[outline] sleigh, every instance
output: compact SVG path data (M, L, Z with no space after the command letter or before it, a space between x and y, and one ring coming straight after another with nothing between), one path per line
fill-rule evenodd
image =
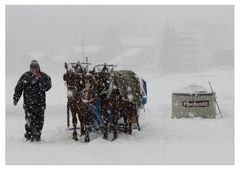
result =
M137 126L138 120L139 115L140 117L140 109L144 109L144 106L147 102L147 84L145 80L137 77L135 73L131 71L127 70L121 70L119 71L113 71L114 76L116 81L118 85L118 88L122 98L124 101L133 103L136 107L136 112L132 117L133 128L138 128L140 131L140 128L138 124ZM90 107L91 113L91 121L90 126L92 131L97 131L102 129L103 127L103 115L101 111L101 100L98 96L95 100L94 105L93 103ZM112 129L113 121L112 109L109 105L108 111L109 113L108 120L110 123L110 130ZM120 131L124 131L124 126L123 115L124 114L120 113L120 117L118 125ZM69 109L67 109L67 126L70 131L71 129L70 124ZM112 66L114 65L109 65Z

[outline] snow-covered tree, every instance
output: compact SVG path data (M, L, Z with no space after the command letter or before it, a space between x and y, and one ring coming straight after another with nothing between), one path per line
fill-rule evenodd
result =
M178 37L177 32L175 29L174 25L167 22L163 30L162 40L160 50L160 55L159 66L161 71L166 72L174 72L177 70L178 66L178 61L180 58L179 54Z
M106 26L103 32L101 44L101 48L99 52L101 56L102 55L105 55L106 59L108 60L108 56L110 58L120 54L122 52L123 46L122 42L121 41L118 29L116 25L111 24Z

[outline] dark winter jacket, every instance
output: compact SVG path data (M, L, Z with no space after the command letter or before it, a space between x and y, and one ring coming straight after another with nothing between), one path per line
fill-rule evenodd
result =
M41 75L42 76L38 79L36 79L34 75L30 72L32 71L27 71L29 72L24 73L18 81L18 82L15 88L15 92L13 97L13 101L18 102L23 92L24 103L23 107L25 108L23 109L45 109L46 107L46 96L45 92L49 90L51 87L51 77L46 74L42 72L40 73Z

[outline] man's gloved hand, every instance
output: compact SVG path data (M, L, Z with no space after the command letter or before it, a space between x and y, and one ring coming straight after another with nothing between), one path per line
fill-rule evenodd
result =
M15 107L17 105L17 101L14 100L13 103Z

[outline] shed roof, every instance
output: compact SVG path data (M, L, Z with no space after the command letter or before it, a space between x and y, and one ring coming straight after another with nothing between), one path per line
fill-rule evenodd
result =
M194 84L180 88L172 93L176 94L207 94L212 93L210 90L203 87L199 85Z

